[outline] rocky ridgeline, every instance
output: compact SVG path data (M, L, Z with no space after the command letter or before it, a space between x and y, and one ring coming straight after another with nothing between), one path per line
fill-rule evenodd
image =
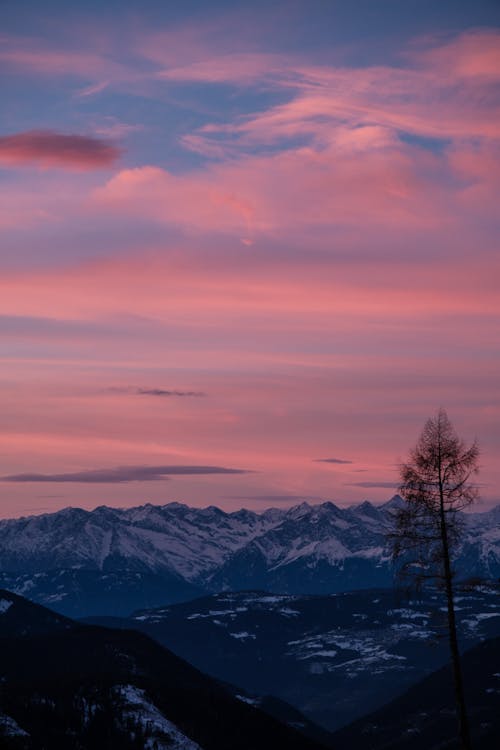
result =
M204 593L231 590L259 589L283 593L321 594L393 585L393 573L386 538L393 510L402 501L396 496L385 505L375 506L368 502L348 508L340 508L330 502L314 505L305 502L289 509L272 509L259 513L243 510L227 513L213 506L199 510L176 502L161 506L147 505L124 510L102 506L90 511L71 507L55 513L0 521L0 584L73 616L103 613L126 614L136 608L191 599ZM495 579L500 576L500 510L500 505L487 513L467 514L466 531L457 561L458 575Z

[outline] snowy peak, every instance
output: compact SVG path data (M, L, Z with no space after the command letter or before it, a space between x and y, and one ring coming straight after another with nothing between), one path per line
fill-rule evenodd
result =
M330 502L314 505L304 502L289 509L269 509L262 513L243 510L228 513L214 506L200 509L177 503L118 509L100 506L91 512L70 507L53 514L0 521L0 585L33 595L35 599L51 605L65 598L67 581L73 580L81 593L92 571L99 573L101 583L95 576L93 586L107 585L114 579L115 589L131 590L130 576L154 576L159 592L164 584L163 602L179 601L196 587L199 592L258 588L281 592L322 594L392 584L392 569L386 539L391 523L392 510L400 506L402 499L397 495L380 507L367 502L343 509ZM500 573L500 555L499 508L486 513L466 515L466 531L456 565L462 576L497 577ZM47 594L49 573L56 587L55 571L73 571L57 584L60 588ZM44 575L44 594L53 598L36 598Z
M397 509L403 506L404 502L403 498L399 494L395 494L390 500L380 506L380 508L385 510L392 509Z
M227 513L213 506L203 509L197 509L175 503L162 506L147 505L123 510L101 506L92 511L77 509L65 509L53 514L0 522L0 568L5 571L26 571L41 572L56 567L77 567L104 570L128 569L140 571L165 571L191 581L220 565L232 551L239 548L279 521L245 511L245 515Z
M312 506L305 501L298 505L291 508L286 512L286 517L293 520L298 520L305 517L311 512Z

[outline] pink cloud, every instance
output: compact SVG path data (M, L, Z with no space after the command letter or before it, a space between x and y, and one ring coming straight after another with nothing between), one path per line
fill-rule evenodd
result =
M496 215L498 204L498 196L500 189L500 143L492 141L470 144L461 144L449 149L450 166L461 184L461 189L458 197L461 210L474 211L478 217L490 217L490 219Z
M108 180L97 175L38 171L22 183L21 172L12 173L0 210L4 245L14 257L30 221L51 222L50 230L62 251L53 257L37 235L38 265L63 258L65 267L13 272L2 266L0 293L2 356L2 453L10 474L29 471L67 473L104 465L180 463L246 466L262 472L246 482L245 492L304 492L357 500L361 490L346 486L357 479L311 462L317 456L345 455L370 471L369 481L386 482L402 447L411 445L424 419L442 402L468 434L479 433L491 481L500 479L493 460L498 448L497 359L500 269L494 228L500 166L493 38L480 32L418 51L400 67L346 68L308 65L290 59L286 72L274 57L214 48L195 36L162 38L150 55L143 48L142 59L154 62L145 73L161 87L175 80L276 86L289 101L222 124L209 124L180 138L183 145L215 161L179 174L152 164L119 170ZM69 157L60 141L36 142L39 132L0 139L5 161L80 168L115 161L91 150L101 139L71 145ZM103 80L114 82L135 71L114 69L101 54L81 57L24 48L15 65L53 75L76 75L91 82L84 94L98 93ZM240 484L184 478L166 496L156 487L140 498L124 489L119 502L178 499L207 503L224 493L241 494ZM175 376L175 387L208 393L202 400L133 398L125 389L132 382L160 389ZM120 259L80 263L75 259L106 250L109 239ZM447 142L442 148L423 148L400 137L402 132ZM100 247L77 229L90 225ZM90 502L82 493L72 500ZM98 501L117 500L105 493Z
M286 60L281 56L272 54L254 53L232 53L223 55L210 57L178 67L173 66L161 71L156 74L158 78L165 80L180 81L193 81L209 83L231 83L242 85L259 82L271 75L281 78L286 75Z
M476 83L480 83L482 78L497 83L500 79L500 31L493 29L480 29L465 32L451 40L442 44L430 44L428 49L418 49L410 55L417 61L442 74L463 79L476 79Z
M79 98L84 98L98 94L106 90L109 85L109 81L102 81L85 87L76 92L75 96Z
M500 138L500 107L498 102L486 96L483 87L474 82L466 86L456 87L457 80L439 76L437 72L398 71L390 68L377 69L321 71L316 84L309 86L297 86L298 91L287 103L278 105L234 124L231 128L240 133L243 145L246 141L267 144L299 136L306 136L319 145L329 142L337 127L347 125L352 128L362 126L373 125L423 136L447 139L452 138L475 137ZM226 126L203 127L203 133L226 131ZM467 108L466 103L474 103L473 107Z
M269 155L236 158L181 175L175 175L158 167L149 166L119 171L103 186L95 189L93 198L96 209L146 218L181 227L188 232L229 233L255 242L259 237L284 237L296 232L307 233L313 226L316 236L328 228L355 227L360 230L368 227L409 228L433 228L454 222L453 205L457 185L445 182L450 170L447 159L401 143L386 129L374 126L353 129L341 128L331 136L333 142L324 149L298 148Z
M92 137L74 134L63 134L55 131L45 130L34 130L0 137L0 163L9 166L16 166L37 163L44 167L54 167L83 170L102 168L106 168L114 164L121 154L121 150L107 141Z
M459 420L462 432L480 435L486 456L483 477L493 482L497 475L493 458L498 439L496 331L498 261L486 264L476 259L392 262L379 257L362 264L325 258L321 264L310 264L306 258L255 262L238 256L204 258L203 247L118 261L87 264L72 269L3 273L0 279L1 310L34 316L22 325L34 325L37 344L23 347L24 337L16 336L15 348L4 338L2 365L2 454L9 473L70 473L105 465L179 463L242 466L259 471L255 477L205 481L179 477L165 487L99 493L99 502L177 499L206 504L226 495L254 494L268 487L346 500L359 498L361 488L343 486L360 478L349 470L359 467L370 468L370 481L387 481L404 446L410 446L425 417L442 400ZM208 394L196 399L147 399L109 388L138 382L156 389L174 382L176 387ZM313 464L311 459L323 455L348 455L356 464L336 471ZM91 502L90 494L79 490L71 500ZM369 496L384 499L383 488L369 491ZM105 331L110 322L125 329ZM23 497L19 487L8 498ZM131 302L138 325L130 318Z
M308 137L314 146L323 146L335 139L337 128L378 127L430 137L449 139L469 137L500 138L500 107L494 86L500 82L499 48L500 33L491 31L477 31L463 33L450 42L424 48L420 45L407 58L412 63L402 67L375 66L352 68L333 66L306 65L291 58L286 65L265 55L238 56L232 69L230 56L202 61L179 70L178 75L201 81L219 80L244 85L257 76L262 81L271 76L275 86L290 93L289 101L240 119L234 123L205 125L197 133L209 141L211 132L220 136L230 132L233 149L235 133L239 133L241 146L251 143L271 144L302 136ZM169 74L173 79L177 73L174 67ZM201 151L199 139L196 147Z
M230 35L221 33L221 25L214 23L204 27L190 27L150 33L126 31L130 44L128 56L110 31L93 52L80 51L81 39L73 49L40 46L35 40L4 39L0 59L15 67L35 73L61 76L72 75L91 81L76 94L87 97L115 84L132 84L140 90L156 81L223 83L239 86L264 85L289 94L289 101L229 124L212 126L213 131L239 133L241 138L266 143L303 134L323 143L334 125L375 125L433 137L454 138L467 136L499 137L500 108L494 96L486 96L485 92L499 81L499 32L481 29L465 32L445 42L438 39L417 40L401 66L345 67L307 64L296 56L279 55L256 49L249 43L241 49L235 27ZM200 130L206 137L209 129ZM200 140L194 144L200 150Z
M157 167L148 166L132 169L122 170L103 187L96 189L94 193L95 203L108 211L113 208L119 212L125 210L157 220L182 225L187 228L221 231L241 231L241 227L249 228L254 212L253 204L242 193L234 190L231 185L227 185L210 180L210 176L201 174L199 178L187 176L177 176Z
M76 76L85 78L90 77L100 77L115 65L98 53L68 49L44 46L34 39L24 39L3 37L0 41L0 60L14 68L39 75Z
M75 341L76 348L80 345L78 323L82 337L90 338L89 347L99 338L109 350L109 340L114 338L116 352L121 350L124 341L114 331L119 324L143 337L144 348L154 345L165 324L172 334L177 329L180 333L174 344L182 348L189 330L214 334L206 340L206 347L223 345L225 335L258 331L261 343L284 333L296 335L298 342L315 331L324 335L335 320L335 330L352 336L362 330L368 320L389 325L378 333L389 340L399 331L403 337L410 322L425 334L436 317L452 325L457 314L468 318L452 336L455 344L462 336L473 332L479 318L500 311L495 279L500 269L498 261L490 258L488 265L454 257L452 264L448 253L430 263L425 257L422 261L366 259L363 264L347 259L342 262L334 258L312 263L305 257L286 261L240 260L228 254L204 259L203 250L173 249L163 259L160 253L135 259L83 264L73 269L28 273L4 272L0 280L0 310L3 314L45 319L47 335ZM478 343L491 335L491 328L487 326L476 334ZM102 329L102 337L92 336L92 327L81 325L84 321ZM158 324L150 339L145 336L148 322ZM270 348L261 354L264 359L272 358ZM133 304L134 317L130 318L130 300ZM43 330L38 325L37 334L43 338ZM66 329L59 321L68 321ZM238 320L236 328L232 315Z
M346 500L359 497L359 491L346 489L343 483L359 481L359 475L350 472L359 467L370 468L370 480L385 481L395 475L398 456L414 441L415 433L438 396L446 393L447 403L464 434L474 434L480 419L482 442L487 444L485 473L492 479L497 475L490 442L498 419L498 409L483 410L496 386L495 377L480 376L481 389L470 392L471 378L479 377L473 362L468 362L452 373L439 357L423 362L417 358L383 357L379 355L347 363L338 360L329 367L296 369L290 368L262 373L206 371L188 375L200 386L200 377L208 393L207 398L166 404L162 407L128 397L92 392L88 382L100 385L116 375L116 362L109 367L90 368L88 363L65 363L65 376L54 363L48 388L46 364L34 372L21 371L6 403L0 443L4 460L14 474L37 470L45 473L82 471L102 463L103 454L108 463L207 463L237 465L244 459L245 466L260 472L244 482L233 480L213 485L181 478L173 480L168 488L148 488L142 496L164 501L176 498L208 504L221 494L242 494L236 487L266 485ZM334 469L313 464L312 459L326 452L347 455L354 464ZM7 363L2 377L12 377L15 371ZM118 494L122 502L134 502L134 495ZM81 492L78 497L90 501L90 494ZM385 494L369 492L370 496L383 498ZM141 489L134 490L136 503Z
M480 197L491 188L485 172L470 177L471 187L464 178L465 159L479 163L482 147L470 147L466 142L487 143L500 138L500 104L492 88L495 66L483 63L489 74L464 80L461 72L452 67L441 72L436 56L452 59L454 49L463 50L463 59L481 59L480 48L483 43L490 61L495 34L480 31L459 36L451 43L414 53L413 66L352 68L301 66L294 60L286 73L270 56L255 54L209 56L170 70L170 78L209 81L246 82L273 74L277 85L290 92L290 101L229 123L205 125L180 139L183 145L219 163L177 176L152 165L120 172L94 194L96 205L182 227L186 231L236 234L245 241L254 243L259 236L282 237L291 232L330 227L429 229L460 224L462 210L480 213ZM441 154L401 141L401 133L452 142ZM275 147L273 153L250 154L256 145ZM307 142L299 148L291 139Z

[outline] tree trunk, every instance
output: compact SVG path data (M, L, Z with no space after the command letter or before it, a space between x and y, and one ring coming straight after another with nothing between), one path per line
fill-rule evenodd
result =
M446 591L449 641L454 680L457 717L459 734L462 750L472 750L465 700L460 656L457 636L455 612L454 607L452 573L450 559L444 500L443 482L440 475L439 481L440 501L440 524L443 558L444 575Z

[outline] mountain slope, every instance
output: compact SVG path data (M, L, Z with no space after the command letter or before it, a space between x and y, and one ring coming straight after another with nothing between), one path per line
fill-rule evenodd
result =
M49 747L54 750L98 750L115 746L123 750L152 748L156 740L158 748L194 750L223 750L286 747L298 750L319 750L318 744L233 696L219 683L201 673L141 633L128 630L116 630L74 623L5 591L0 591L0 674L3 688L0 698L0 734L4 746L34 750Z
M385 706L380 710L353 723L333 735L333 746L338 750L446 750L459 750L454 705L453 683L450 667L444 667L417 684L400 697ZM471 734L472 746L481 750L496 750L500 745L500 638L485 642L470 650L463 657L463 672Z
M189 602L136 613L132 619L107 621L112 625L139 628L203 671L257 694L270 693L293 705L315 722L332 730L383 704L449 660L444 602L438 594L429 592L417 598L386 590L370 590L330 596L307 596L273 595L260 592L224 593ZM462 649L469 648L483 639L500 635L500 606L497 587L474 590L456 596L457 618Z
M305 503L287 510L272 509L259 514L244 510L226 513L215 507L195 509L176 503L159 506L148 505L127 509L113 509L102 506L92 511L70 508L52 514L0 521L0 584L72 616L81 616L92 613L127 614L135 608L188 600L205 592L256 588L285 593L326 593L391 585L393 574L385 537L391 522L392 507L401 501L397 498L379 507L367 503L342 510L329 502L312 506ZM489 513L466 515L466 531L456 563L460 575L496 578L500 575L500 511L500 506Z

